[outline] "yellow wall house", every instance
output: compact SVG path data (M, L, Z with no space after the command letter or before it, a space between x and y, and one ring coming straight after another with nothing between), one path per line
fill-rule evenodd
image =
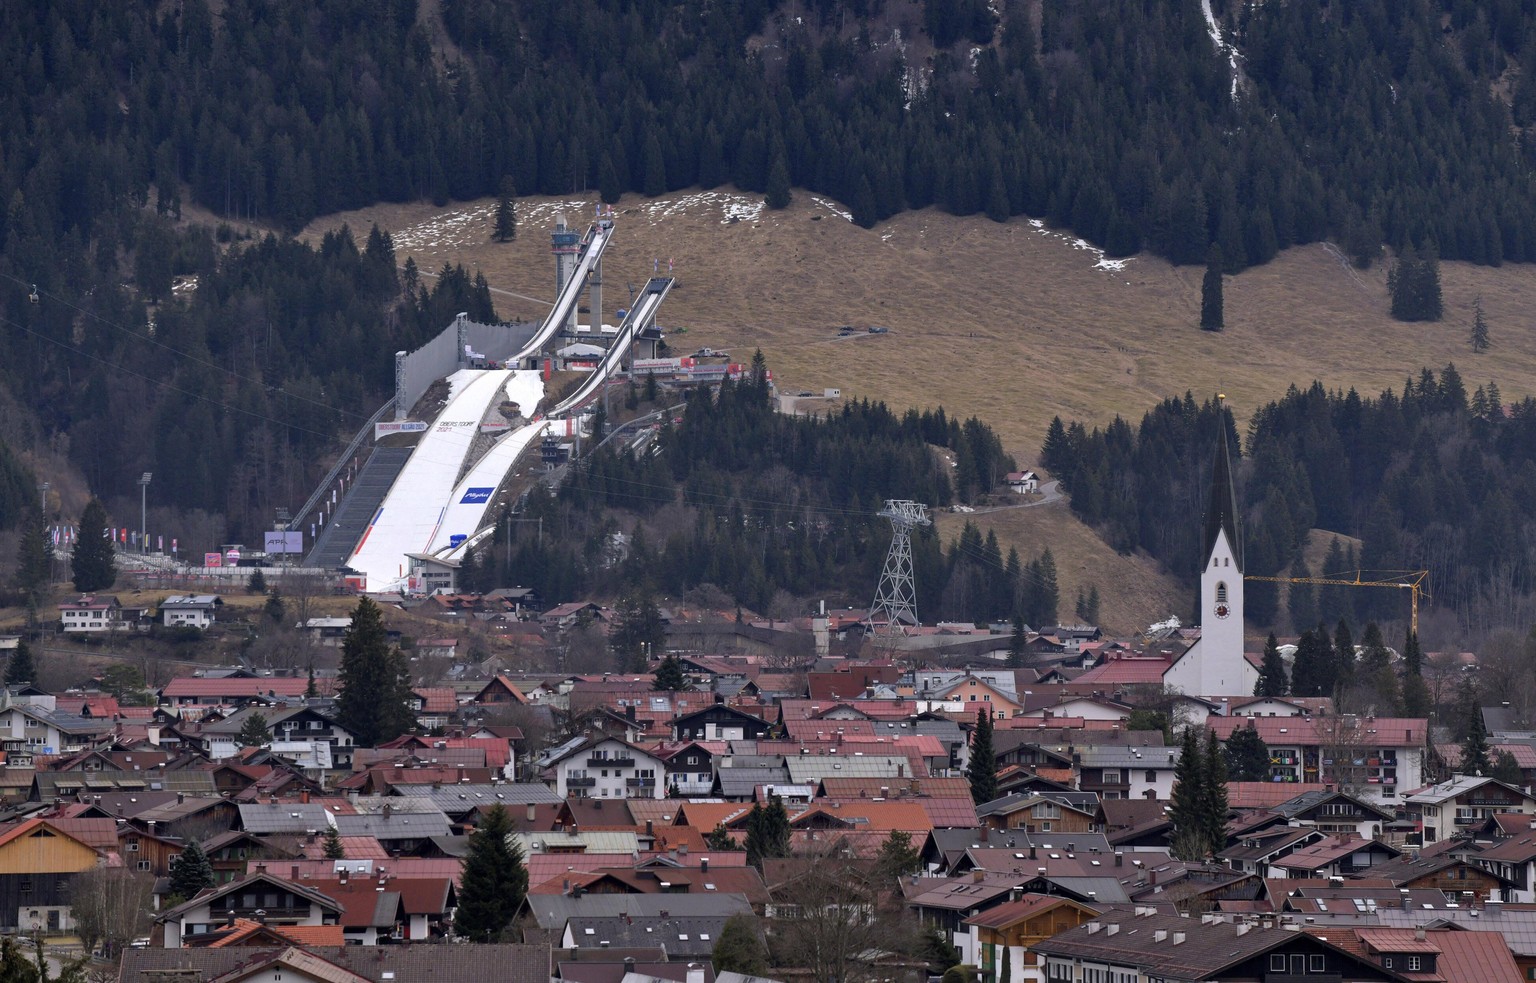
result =
M67 892L68 882L76 874L96 866L103 861L97 851L82 841L50 825L46 820L30 819L8 827L0 827L0 931L28 933L35 931L55 932L71 930Z
M966 937L957 934L956 943L961 952L962 961L979 967L983 980L993 983L1044 983L1043 965L1031 948L1035 943L1093 920L1100 914L1095 908L1065 898L1035 894L1025 894L1020 898L980 913L963 922L969 933Z

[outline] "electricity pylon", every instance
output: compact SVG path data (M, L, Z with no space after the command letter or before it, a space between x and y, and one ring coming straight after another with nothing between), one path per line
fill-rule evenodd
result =
M870 614L870 626L876 634L900 636L904 634L907 625L917 626L918 620L911 551L911 531L916 526L927 526L931 524L925 505L907 500L888 500L879 515L890 520L893 528L893 537Z

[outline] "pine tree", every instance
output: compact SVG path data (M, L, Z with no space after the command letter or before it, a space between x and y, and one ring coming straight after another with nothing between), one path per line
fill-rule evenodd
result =
M520 848L512 838L512 820L499 802L486 811L470 837L467 852L461 864L461 883L453 925L455 935L477 942L495 942L510 925L524 901L528 886L528 874Z
M760 870L765 859L783 858L789 855L791 843L789 819L781 798L774 794L766 807L755 802L746 820L747 832L745 847L748 864Z
M1207 731L1204 753L1201 796L1202 826L1206 843L1206 855L1214 855L1224 849L1226 844L1226 826L1229 810L1229 801L1227 787L1229 776L1227 765L1214 731Z
M252 572L247 581L247 592L253 594L265 594L267 589L266 580L263 572L259 567Z
M1023 668L1025 661L1027 636L1025 630L1025 625L1022 615L1016 612L1013 617L1007 659L1007 665L1011 668Z
M1483 718L1481 704L1475 685L1469 680L1463 680L1458 701L1458 710L1467 731L1461 747L1461 760L1458 772L1464 775L1489 775L1492 770L1487 730Z
M1224 753L1230 781L1268 781L1270 777L1269 749L1250 720L1247 726L1235 729L1226 742Z
M792 199L788 170L783 154L777 154L769 172L765 200L766 206L772 210L781 210L788 207Z
M169 866L170 892L186 901L194 898L200 891L214 886L215 879L211 864L206 854L198 842L194 840L176 857L172 859Z
M27 512L18 542L17 569L17 584L29 600L36 602L49 589L52 573L53 549L47 527L46 518L41 509L32 509Z
M78 537L73 548L71 563L74 585L77 591L88 593L111 588L117 577L114 546L109 537L107 513L100 502L94 498L86 505L80 520Z
M1214 245L1210 248L1207 258L1207 264L1202 283L1202 292L1200 322L1201 330L1219 332L1224 329L1224 310L1221 250Z
M512 177L509 175L502 178L496 206L493 237L498 242L506 242L515 240L517 231L516 204L515 206L516 190Z
M1271 632L1266 640L1260 672L1254 695L1261 697L1277 698L1286 696L1290 686L1283 660L1278 648L1276 636Z
M34 658L28 643L23 639L18 641L17 646L7 663L3 682L8 686L17 686L38 681Z
M329 860L339 860L346 859L345 849L338 830L335 826L328 826L323 838L323 856Z
M1485 352L1491 346L1488 326L1480 296L1475 303L1475 313L1470 338L1472 348L1475 353Z
M711 961L716 973L732 972L750 976L760 976L768 970L768 953L754 917L746 914L736 914L727 919L712 950Z
M1202 811L1207 801L1204 789L1204 759L1194 727L1185 728L1180 757L1175 769L1174 781L1169 808L1169 817L1174 826L1174 837L1171 846L1173 855L1178 859L1193 861L1203 860L1207 853L1206 824Z
M921 858L917 849L913 847L910 834L901 830L894 830L881 845L876 856L876 865L881 874L888 879L915 873L921 869Z
M1346 620L1340 618L1334 633L1333 650L1336 673L1337 685L1348 686L1354 681L1356 669L1356 653L1351 631Z
M1004 944L1002 953L1000 974L998 978L998 983L1012 983L1011 976L1012 972L1011 959L1012 946Z
M1493 756L1491 777L1503 783L1517 787L1522 787L1525 783L1523 773L1514 755L1508 750L1500 749Z
M735 838L728 828L722 823L718 823L709 833L705 834L705 841L709 849L717 851L732 851L737 850L739 846Z
M680 662L675 655L668 653L661 661L654 675L654 689L661 691L669 691L673 692L686 689L688 684Z
M976 726L972 736L967 773L974 802L978 805L998 798L998 785L996 759L993 742L993 724L989 713L985 708L977 711Z
M617 617L609 636L609 644L621 671L645 671L650 654L664 652L666 639L664 623L653 596L647 588L641 587L619 599Z
M1411 632L1408 636L1403 651L1403 661L1404 673L1402 683L1402 696L1403 712L1406 717L1415 718L1428 717L1431 709L1431 696L1427 685L1422 675L1422 665L1423 659L1417 635Z
M381 611L373 601L365 597L360 600L344 637L338 682L340 693L337 699L338 722L353 735L358 747L373 747L406 733L415 722L408 703L410 694L408 662L398 649L389 646Z
M236 742L241 748L261 747L270 743L272 739L268 726L268 719L259 711L252 711L243 723L236 737Z

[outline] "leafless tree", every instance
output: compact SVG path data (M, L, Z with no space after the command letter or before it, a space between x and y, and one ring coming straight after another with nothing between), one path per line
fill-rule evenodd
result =
M109 959L148 926L150 915L149 903L153 884L153 876L121 868L97 867L78 874L71 881L69 891L72 912L78 935L86 952L94 950L99 942Z
M838 838L814 855L796 856L805 863L797 868L791 883L775 891L775 903L770 906L769 936L774 965L809 969L813 979L853 983L871 983L889 975L879 964L883 958L911 954L921 939L904 907L885 889L874 861L852 857Z

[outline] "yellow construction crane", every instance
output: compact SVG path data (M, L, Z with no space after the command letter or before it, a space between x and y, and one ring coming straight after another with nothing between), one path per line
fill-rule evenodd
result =
M1345 574L1318 577L1244 576L1244 580L1298 584L1297 583L1359 587L1384 587L1406 589L1411 592L1411 631L1417 636L1418 630L1418 614L1420 597L1430 598L1430 594L1424 584L1429 574L1428 570L1410 571L1387 571L1355 570L1352 579ZM1365 579L1365 573L1371 574L1378 579Z

